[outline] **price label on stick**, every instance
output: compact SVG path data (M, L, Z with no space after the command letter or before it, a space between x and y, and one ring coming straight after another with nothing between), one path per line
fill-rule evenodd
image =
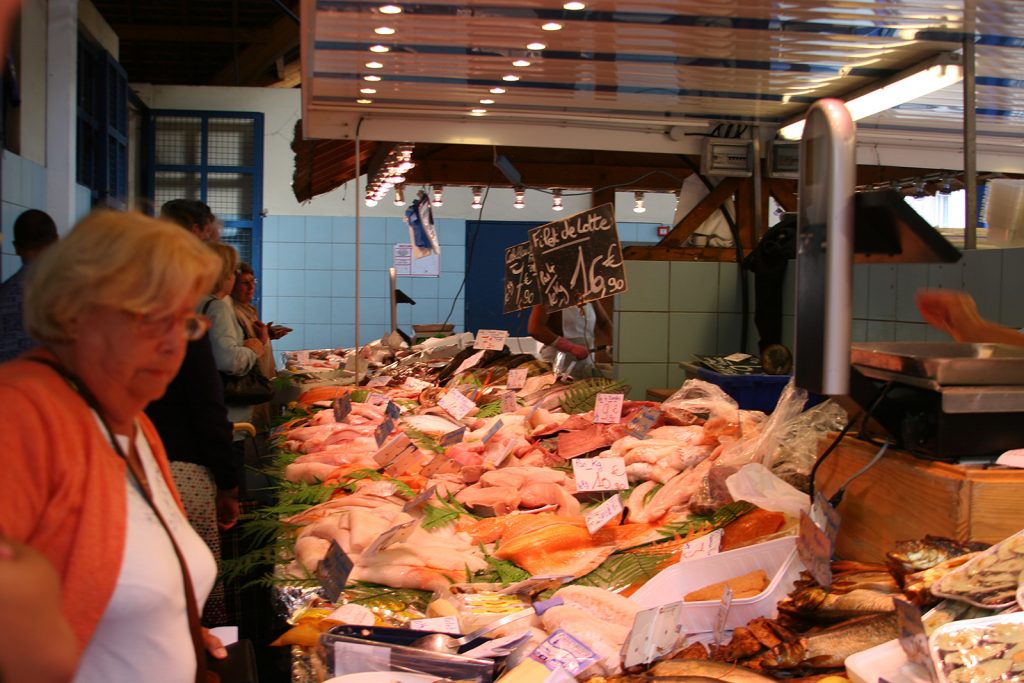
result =
M721 543L724 533L724 529L718 529L714 531L684 544L681 551L680 562L698 558L703 558L718 554L720 550Z
M574 676L581 672L600 658L586 645L562 629L557 629L528 656L533 659L543 664L550 670L561 667Z
M832 545L825 533L815 524L807 514L801 511L799 526L799 533L796 543L799 556L816 582L823 587L828 588L831 584L831 565Z
M476 407L475 403L460 392L450 390L438 401L438 405L451 415L455 420L460 420Z
M443 617L415 619L409 621L409 628L415 630L438 632L454 634L461 633L458 618L454 616Z
M577 492L592 491L626 490L629 486L626 474L624 461L623 457L612 457L602 458L577 458L572 460Z
M623 402L623 394L618 394L598 393L596 396L593 418L593 423L616 424L620 421Z
M436 494L436 486L430 486L422 491L406 503L403 507L403 512L410 512L416 510Z
M434 457L428 464L421 469L420 474L425 477L433 477L440 474L452 474L461 472L461 465L447 457L444 453L437 453Z
M476 336L473 348L483 350L490 350L501 351L504 347L505 341L510 334L505 330L479 330Z
M403 433L391 441L377 452L373 457L376 462L382 467L389 465L405 452L409 450L415 450L416 448L412 443L408 436Z
M401 413L401 408L397 404L390 400L385 407L385 414L392 419L396 420L400 417Z
M392 527L379 535L363 552L361 557L366 558L373 557L379 552L394 544L408 539L415 530L416 520L411 520L404 523Z
M507 378L507 389L514 390L522 389L525 385L528 375L528 369L516 368L508 371Z
M386 404L389 400L387 395L377 392L369 392L364 402L369 405L378 406Z
M616 494L599 505L585 515L585 522L589 532L593 535L600 529L611 521L620 518L624 509L620 496Z
M634 622L625 642L622 653L624 669L647 663L664 656L677 648L683 605L682 601L678 601L637 612L634 618Z
M368 388L373 388L387 386L390 382L392 378L388 375L378 375L370 378L365 386Z
M510 440L496 453L486 455L484 461L485 465L495 468L495 469L501 466L511 453L515 445L514 441Z
M897 623L899 642L909 661L922 667L928 672L933 681L937 680L934 664L929 652L928 638L922 620L920 608L904 600L894 598L893 602Z
M326 595L331 602L337 602L340 595L354 566L352 561L336 541L332 540L326 555L317 568L317 576L325 590Z
M432 386L432 384L414 377L407 377L404 381L402 387L412 391L422 391Z
M662 414L662 411L656 409L648 406L643 408L634 415L629 421L626 426L626 431L628 435L638 439L646 439L649 432Z
M483 357L485 351L481 350L465 359L458 367L453 375L457 375L477 365Z
M462 442L464 435L466 431L466 427L461 427L445 434L439 439L439 445L444 448L446 448L457 443Z
M507 391L501 394L500 402L502 413L512 413L518 410L518 403L515 394L511 391Z
M352 407L351 396L347 393L335 399L333 403L333 409L335 421L339 423L344 421L344 419L351 413Z
M380 447L394 429L394 420L388 416L375 430L374 435L378 447Z
M722 645L727 624L728 616L730 610L733 597L733 592L731 587L727 585L724 590L718 609L715 622L713 629L713 637L716 645Z
M825 498L820 491L816 491L815 498L811 510L811 518L824 532L828 538L834 550L841 519L838 512Z
M481 439L484 444L487 444L494 436L504 425L502 420L498 418L485 433Z

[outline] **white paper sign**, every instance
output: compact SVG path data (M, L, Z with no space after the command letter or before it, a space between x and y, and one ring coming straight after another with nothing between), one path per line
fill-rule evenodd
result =
M481 330L477 333L473 348L483 350L494 350L499 351L504 348L505 341L510 334L505 330Z
M407 450L415 448L408 436L401 434L388 443L373 455L375 461L381 466L386 466L390 464L394 461Z
M551 671L560 666L574 676L577 675L600 658L585 644L562 629L557 629L528 656L543 664Z
M336 676L374 671L391 671L391 649L386 646L373 645L334 641L334 672Z
M458 618L454 616L446 616L448 617L427 618L410 620L408 624L411 629L415 630L430 631L454 634L461 634Z
M467 358L462 362L453 375L457 375L477 365L481 360L485 352L486 351L481 350Z
M368 388L374 388L378 387L387 386L391 382L392 377L388 375L378 375L370 378L365 386Z
M515 395L512 391L508 391L501 394L501 409L502 413L512 413L519 409L518 403Z
M404 381L402 387L412 391L422 391L434 385L430 383L413 377L407 377Z
M522 389L525 385L528 374L528 370L523 368L516 368L508 371L507 376L507 385L508 389Z
M367 558L372 557L382 550L394 544L408 539L415 530L415 526L416 520L409 521L392 527L378 536L362 553L362 558Z
M1004 452L996 461L996 464L1016 468L1024 468L1024 449L1015 449Z
M514 441L510 440L496 453L485 455L485 465L488 465L494 468L498 468L506 460L513 450L514 445Z
M624 459L620 457L614 457L598 458L577 458L572 460L575 481L578 492L591 491L599 491L622 490L629 487L625 469Z
M719 553L722 539L724 534L724 529L719 529L684 544L681 551L680 562L698 558L710 557Z
M351 603L340 606L325 618L346 624L364 626L371 626L375 624L376 618L374 614L367 608L361 605Z
M486 445L494 436L504 425L503 421L499 417L499 419L495 421L487 431L486 431L481 440Z
M475 403L460 392L450 390L438 401L438 405L451 415L454 419L459 420L476 407Z
M589 532L593 534L612 520L620 518L623 510L623 505L619 495L615 494L585 515L585 522Z
M376 406L383 405L389 402L389 399L387 395L377 392L370 392L365 399L365 404Z
M593 423L615 424L620 421L624 396L621 394L598 393L596 397L593 419Z
M634 622L623 648L623 666L627 668L650 662L674 650L679 638L679 632L683 603L679 601L640 611L635 615Z

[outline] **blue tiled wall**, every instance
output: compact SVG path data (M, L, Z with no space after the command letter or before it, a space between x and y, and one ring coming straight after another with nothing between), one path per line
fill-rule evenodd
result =
M281 351L355 345L355 299L356 231L354 217L296 216L268 216L263 221L264 235L261 289L262 319L295 328L293 332L275 343L275 350ZM400 329L412 335L412 324L442 323L452 309L449 321L461 332L464 316L463 295L456 296L465 271L465 221L441 219L437 225L441 250L441 271L438 277L399 277L396 286L416 301L416 305L398 304L398 321ZM378 339L390 330L390 315L387 271L392 265L393 245L409 242L408 229L400 218L375 218L361 219L359 255L360 273L360 344Z

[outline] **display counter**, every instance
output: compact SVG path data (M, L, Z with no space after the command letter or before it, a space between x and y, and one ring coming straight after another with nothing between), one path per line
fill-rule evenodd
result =
M837 555L842 558L868 562L882 562L896 541L935 535L956 539L995 543L1024 527L1024 509L1017 503L1024 488L1024 470L978 465L960 465L921 459L907 452L890 449L879 462L849 486L838 509L842 517L837 544ZM827 496L831 496L843 482L867 464L879 449L872 444L848 437L822 465L817 476L818 487Z

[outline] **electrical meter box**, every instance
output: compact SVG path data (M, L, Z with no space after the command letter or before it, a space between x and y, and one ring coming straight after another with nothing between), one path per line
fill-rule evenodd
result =
M749 140L735 140L712 138L705 138L701 158L701 173L705 175L729 177L752 177L754 165L753 142Z
M799 141L792 141L774 140L768 143L767 156L767 175L772 178L788 178L795 179L799 177Z

